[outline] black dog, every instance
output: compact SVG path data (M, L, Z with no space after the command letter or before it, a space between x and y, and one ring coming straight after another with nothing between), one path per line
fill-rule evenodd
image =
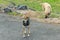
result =
M23 20L23 24L26 28L27 25L28 27L30 23L30 19L28 18Z
M30 31L30 26L29 28L30 22L30 18L28 16L27 18L23 20L23 37L25 37L26 29L28 29L28 36L31 36L29 35Z

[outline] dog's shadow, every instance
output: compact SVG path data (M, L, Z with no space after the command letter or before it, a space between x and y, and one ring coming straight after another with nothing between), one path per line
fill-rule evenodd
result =
M33 36L31 32L29 37L27 36L24 38L21 39L25 40L33 40Z

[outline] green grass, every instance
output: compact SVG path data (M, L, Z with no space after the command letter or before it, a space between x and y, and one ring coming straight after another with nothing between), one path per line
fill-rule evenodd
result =
M24 4L22 5L27 5L27 6L36 10L37 11L42 11L40 3L47 2L51 4L52 8L52 14L49 16L54 17L60 17L60 0L9 0L10 1L14 2L15 3L17 4L15 5L22 4L20 5ZM0 0L0 4L9 5L10 3L9 4L8 0Z

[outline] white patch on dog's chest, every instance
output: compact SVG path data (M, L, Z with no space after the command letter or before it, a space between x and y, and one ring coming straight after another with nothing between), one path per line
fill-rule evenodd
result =
M27 21L28 20L24 20L25 24Z

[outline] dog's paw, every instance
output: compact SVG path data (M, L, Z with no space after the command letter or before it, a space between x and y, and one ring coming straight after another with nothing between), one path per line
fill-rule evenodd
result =
M27 36L29 37L31 35L28 34Z

